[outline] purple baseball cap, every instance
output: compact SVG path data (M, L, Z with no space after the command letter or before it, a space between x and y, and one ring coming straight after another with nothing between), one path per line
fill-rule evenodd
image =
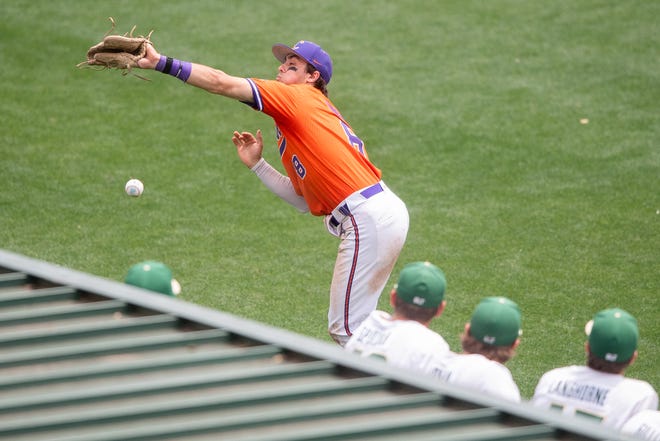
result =
M272 51L275 57L283 64L287 55L293 53L305 60L316 68L326 83L329 83L332 75L332 61L329 55L318 45L310 41L300 40L292 48L283 44L276 44L272 47Z

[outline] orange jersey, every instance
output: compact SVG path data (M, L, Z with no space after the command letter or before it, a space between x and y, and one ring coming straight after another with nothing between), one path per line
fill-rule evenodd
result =
M253 100L252 107L272 117L276 125L277 143L283 165L297 193L305 198L311 213L315 215L327 215L352 193L376 183L381 180L381 171L369 161L364 144L356 135L331 102L322 92L308 84L288 85L272 80L248 79L253 90Z

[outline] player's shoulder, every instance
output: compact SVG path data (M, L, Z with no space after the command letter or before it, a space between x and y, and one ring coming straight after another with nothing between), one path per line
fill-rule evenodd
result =
M619 387L627 391L628 392L635 391L634 394L639 395L655 395L657 398L657 392L651 384L643 380L634 378L624 377L623 381L620 383Z
M391 314L385 311L379 310L374 310L369 314L368 319L369 319L376 322L383 323L393 324L395 322L393 319Z
M480 354L457 354L453 357L449 358L445 361L445 370L447 381L451 383L458 384L477 389L489 395L501 398L509 401L520 402L521 398L519 389L510 371L504 364L491 360Z
M361 323L353 333L354 335L359 334L365 330L376 330L383 331L392 329L394 326L394 321L389 313L379 310L373 310Z
M493 360L491 360L481 354L467 354L459 353L449 359L448 363L453 370L461 370L468 369L481 372L486 372L512 378L510 370L503 364Z
M542 378L572 377L578 375L585 373L587 368L586 366L572 365L564 366L552 368L547 371L543 374Z
M422 335L428 338L439 339L445 340L438 333L424 325L414 320L395 320L395 328L397 333L403 334Z
M459 367L466 365L483 364L489 360L481 354L474 354L458 353L453 356L448 361L452 366Z
M261 90L265 89L285 94L310 95L315 95L318 90L314 86L307 84L287 84L276 80L257 78L248 78L248 80L257 86Z
M384 311L374 310L367 316L353 332L346 345L347 348L352 348L356 344L363 341L368 336L369 341L377 336L379 340L385 340L391 331L393 325L393 321L391 315Z
M569 365L567 366L556 367L548 370L542 374L538 381L536 389L536 393L548 387L552 384L555 384L559 382L572 381L585 375L586 366Z
M428 327L414 320L394 320L391 339L393 345L396 342L401 342L407 345L411 345L433 347L440 351L449 351L449 345L441 335Z

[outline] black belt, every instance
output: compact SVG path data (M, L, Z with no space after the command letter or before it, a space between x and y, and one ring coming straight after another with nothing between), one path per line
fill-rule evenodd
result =
M373 196L383 191L383 186L379 183L377 183L361 191L360 193L366 200ZM339 209L339 211L348 216L350 212L346 204L343 204ZM329 222L331 226L336 227L339 225L339 221L332 215Z

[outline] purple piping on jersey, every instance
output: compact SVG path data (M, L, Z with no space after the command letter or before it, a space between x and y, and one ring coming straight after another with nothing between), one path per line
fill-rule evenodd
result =
M279 151L280 157L283 155L286 149L286 138L281 138L281 143L278 149Z
M248 82L252 90L253 99L253 103L246 102L242 102L248 105L256 110L261 111L263 111L263 103L257 87L251 79L246 79Z
M353 258L345 295L344 322L345 330L348 336L353 335L349 327L349 307L353 281L355 274L355 270L357 265L357 261L359 252L359 231L358 226L353 215L350 215L350 219L355 233L355 244Z

